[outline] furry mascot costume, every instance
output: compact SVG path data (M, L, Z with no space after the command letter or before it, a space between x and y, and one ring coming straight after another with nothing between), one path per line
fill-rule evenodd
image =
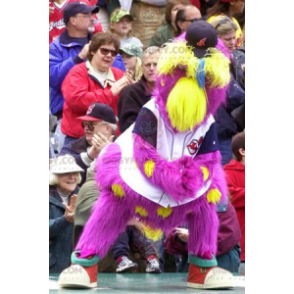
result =
M102 191L76 247L76 251L72 253L72 266L62 272L59 278L59 285L63 287L97 287L98 259L104 257L120 233L124 231L129 220L135 216L145 223L145 232L148 238L159 239L163 230L167 233L180 224L187 222L189 227L188 249L190 266L187 286L202 289L224 288L231 287L233 282L231 273L217 267L217 262L215 256L217 248L218 218L216 211L216 203L225 199L227 192L225 178L220 162L221 158L218 148L218 144L213 114L225 98L226 87L230 80L229 61L220 51L214 48L217 43L217 32L211 25L203 21L196 21L189 27L186 36L187 43L180 40L167 44L161 53L157 68L158 73L156 90L152 98L141 110L134 125L127 130L113 143L107 146L97 160L96 179Z

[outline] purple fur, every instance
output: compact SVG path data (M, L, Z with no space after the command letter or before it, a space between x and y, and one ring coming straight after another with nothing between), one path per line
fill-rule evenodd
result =
M138 164L140 171L151 183L160 188L172 197L177 202L184 200L184 199L193 197L198 190L203 184L203 175L201 169L193 159L192 157L185 156L177 160L170 162L160 156L157 152L158 151L138 135L134 134L135 145L134 152L134 158ZM144 165L148 160L152 160L156 164L152 175L149 179L145 174L144 169ZM149 144L148 148L144 147Z
M168 75L160 75L162 76L156 78L156 89L153 94L153 95L156 99L156 104L158 105L160 113L168 127L171 129L176 133L178 133L177 129L173 128L171 124L166 108L166 104L169 94L171 90L179 79L185 77L186 75L185 71L181 70L177 68L178 69L175 69L173 74L172 77ZM162 87L162 83L163 81L163 85Z
M185 77L185 72L179 69L175 69L173 76L164 75L157 77L156 84L156 89L153 94L153 96L156 100L156 104L157 104L160 112L167 126L172 129L175 134L179 132L176 128L172 127L166 108L166 104L168 97L169 93L176 83L180 78ZM226 97L226 93L228 85L223 88L215 87L211 87L207 82L205 87L208 99L207 110L205 118L201 124L205 123L209 116L210 115L214 115L219 106L223 103L225 103ZM195 131L200 125L196 125L194 128ZM162 81L164 83L163 86L161 84Z
M228 86L223 87L225 88L215 88L217 87L212 88L206 87L206 91L208 99L207 112L207 114L215 114L216 111L220 105L226 101L226 93Z
M187 215L189 231L188 248L188 253L199 257L206 258L209 256L209 253L216 255L217 247L217 238L219 222L218 217L216 211L216 206L208 203L205 197L200 197L196 207L195 205L193 211Z
M112 142L98 159L96 169L96 180L102 191L98 200L95 205L91 216L84 229L76 248L81 250L81 258L94 254L103 258L120 233L124 230L128 222L134 215L155 229L159 228L168 233L175 227L187 221L189 222L190 235L188 245L189 252L200 257L207 257L210 253L215 254L216 250L218 223L218 218L216 212L216 206L208 203L207 198L208 191L194 201L172 208L172 213L165 219L156 213L160 206L135 192L122 180L119 169L121 158L120 146ZM212 182L210 189L216 188L220 190L223 201L227 196L227 191L224 173L220 164L220 152L215 152L197 156L194 159L186 156L171 162L164 159L157 153L156 149L136 134L134 134L134 157L143 175L153 184L159 187L168 194L176 201L180 201L188 197L194 196L197 191L203 184L203 174L200 167L205 166L209 172L209 178ZM154 93L154 97L166 124L175 134L179 132L172 126L166 108L166 101L171 90L179 79L185 76L185 72L176 68L172 76L163 75L157 78L157 88ZM226 87L222 89L212 88L207 83L206 88L208 99L207 114L202 124L206 121L209 115L214 114L219 105L225 101ZM149 160L155 161L155 167L151 179L146 176L144 170L144 163ZM114 195L111 188L115 183L122 186L125 196L121 198ZM145 217L135 213L136 206L143 206L149 215ZM194 129L199 128L198 124Z
M221 155L219 151L214 152L197 156L196 157L196 161L197 161L199 165L204 166L208 168L209 174L209 178L207 178L212 180L212 185L211 183L210 189L214 189L214 188L218 189L221 193L221 201L226 201L228 192L224 171L221 164Z
M216 243L214 241L216 237L210 235L216 233L218 224L215 209L215 205L208 204L206 198L207 193L193 201L183 205L174 208L170 216L165 219L157 215L157 210L160 206L136 193L125 184L122 179L119 172L119 165L121 157L120 147L113 142L107 149L103 155L98 158L96 170L98 171L96 178L102 190L98 200L95 205L90 218L86 225L78 243L76 249L81 251L81 258L94 254L102 258L106 255L110 247L115 241L118 236L125 228L128 222L134 215L155 229L160 228L165 232L169 232L175 227L187 221L196 220L196 215L201 214L201 218L197 218L198 225L190 224L190 235L194 235L203 241L199 243L193 236L189 242L189 251L201 257L204 249L215 254ZM205 163L214 179L214 186L222 190L225 184L222 175L218 172L220 156L218 152L210 154L202 155L196 160L201 164ZM113 184L118 184L122 185L126 195L122 198L115 197L110 189ZM137 205L145 208L148 213L148 217L143 217L135 213L135 208Z
M231 60L232 59L232 55L228 49L223 43L223 41L219 38L218 37L218 42L216 46L216 48L222 52L227 58Z

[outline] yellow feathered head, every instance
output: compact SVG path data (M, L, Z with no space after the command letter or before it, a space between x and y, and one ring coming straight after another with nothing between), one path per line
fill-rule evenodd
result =
M158 99L163 99L166 111L171 125L176 131L183 132L192 130L202 122L212 110L218 107L217 103L220 104L223 100L226 87L230 80L229 63L229 59L221 52L214 48L209 48L206 55L202 58L197 58L194 53L192 46L187 45L186 41L178 40L172 43L167 43L161 52L157 67L157 71L158 75L157 82ZM215 98L218 92L220 96L219 102Z

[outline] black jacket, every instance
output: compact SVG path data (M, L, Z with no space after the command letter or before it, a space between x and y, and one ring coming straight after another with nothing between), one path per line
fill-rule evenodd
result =
M139 112L143 105L147 103L151 99L151 94L146 84L147 82L144 76L143 76L140 81L134 84L127 87L122 91L118 104L119 127L122 134L132 123L134 123Z

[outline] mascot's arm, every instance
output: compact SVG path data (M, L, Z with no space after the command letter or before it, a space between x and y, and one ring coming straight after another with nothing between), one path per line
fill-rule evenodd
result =
M223 169L221 163L221 155L219 151L216 123L213 123L209 130L206 134L198 152L194 159L201 168L204 176L204 182L211 180L211 184L207 193L207 198L210 203L216 203L221 200L225 200L227 196L227 186Z
M212 180L209 190L207 194L208 201L215 204L221 200L224 201L227 197L227 186L223 169L221 163L221 155L218 150L204 154L198 155L195 158L195 160L202 170L204 177L205 182L209 180Z
M139 135L134 132L134 158L141 172L151 183L160 188L166 193L171 196L174 200L179 201L184 199L187 197L193 197L199 188L201 188L204 182L204 175L200 165L190 157L186 156L171 162L167 161L158 154L155 147L150 144Z

